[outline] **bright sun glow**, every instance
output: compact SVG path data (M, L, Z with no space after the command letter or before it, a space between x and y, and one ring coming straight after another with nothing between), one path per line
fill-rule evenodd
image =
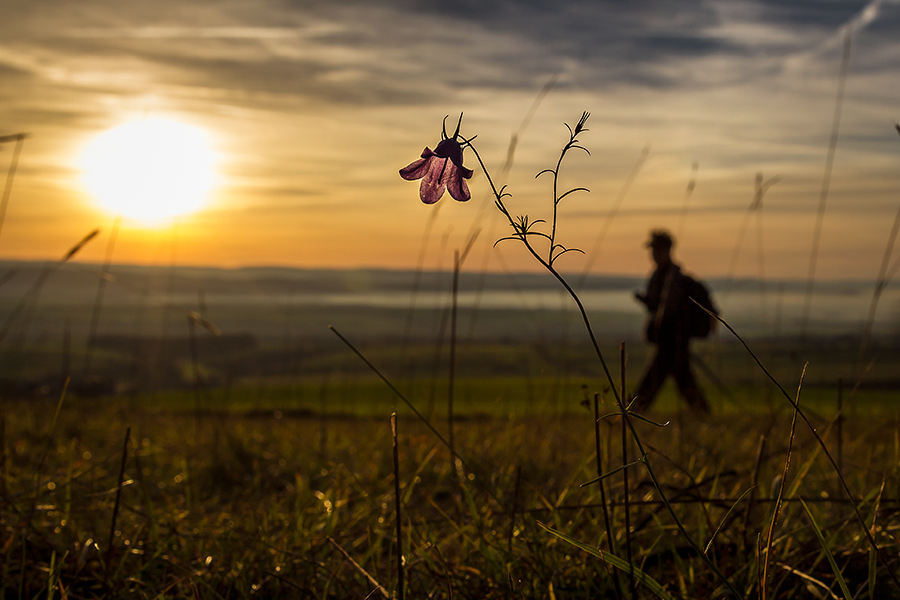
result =
M159 224L173 217L194 212L206 203L216 183L216 157L208 134L202 129L176 121L158 118L148 118L143 120L130 122L100 134L86 146L81 157L81 163L85 184L103 208L110 212L151 225Z

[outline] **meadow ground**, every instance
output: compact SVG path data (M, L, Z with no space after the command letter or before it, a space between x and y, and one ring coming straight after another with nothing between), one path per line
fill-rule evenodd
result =
M583 486L624 464L621 417L601 417L595 438L593 393L601 394L600 415L617 412L601 386L556 378L466 378L456 381L454 443L461 461L454 461L442 439L448 439L446 395L427 398L433 383L424 381L399 385L438 432L433 431L376 378L358 375L275 384L104 398L5 402L2 425L2 586L4 597L88 598L105 596L230 598L259 597L358 598L400 596L391 412L397 412L403 598L630 598L630 572L613 568L610 553L639 568L635 589L639 597L709 598L734 596L697 552L699 546L741 597L757 598L763 585L769 598L841 597L843 583L855 598L900 597L886 569L898 570L900 412L894 391L845 392L845 415L836 420L836 389L818 385L801 391L801 405L842 466L850 490L885 559L878 561L835 474L809 429L799 421L791 441L792 408L765 385L729 382L730 399L715 393L715 415L701 419L680 410L670 388L648 417L669 424L662 428L639 420L635 426L674 515L664 507L643 463ZM770 542L768 532L782 480L784 501ZM626 463L639 457L634 441L628 439ZM583 548L553 533L550 528L587 547ZM677 529L679 521L695 546ZM590 554L600 548L608 560Z

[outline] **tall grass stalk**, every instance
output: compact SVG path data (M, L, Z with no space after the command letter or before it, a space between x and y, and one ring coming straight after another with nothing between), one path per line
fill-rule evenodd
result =
M762 586L760 590L760 596L761 600L767 600L768 582L768 569L771 559L772 545L774 537L774 533L779 513L780 513L786 485L788 472L795 436L797 416L799 412L799 402L800 390L802 386L802 380L806 373L807 365L805 365L802 371L800 385L798 385L797 397L791 423L790 433L786 455L777 496L768 530L762 573Z
M696 182L699 165L698 161L693 161L691 169L691 175L685 191L682 206L682 210L679 216L679 221L676 230L676 239L681 239L690 202L696 186Z
M836 450L837 454L837 461L838 467L843 473L843 426L844 422L843 405L843 378L839 378L838 381L837 404L837 413L835 418L837 442L837 446Z
M116 242L122 219L121 213L115 217L107 245L104 261L98 281L98 285L90 323L85 357L84 372L85 375L90 375L92 364L93 351L96 340L97 331L101 314L104 295L106 284L110 279L110 269L113 252Z
M761 217L764 197L769 188L780 180L780 176L773 177L765 181L761 172L756 175L753 197L749 206L745 212L737 236L729 265L728 278L728 284L725 291L726 299L732 290L736 276L737 266L743 243L752 215L757 214L758 218L757 225L757 240L758 262L760 277L761 295L763 306L765 302L764 288L764 263L762 243L762 222Z
M750 529L750 523L752 519L753 510L756 498L756 491L758 484L759 473L763 457L766 440L765 436L761 434L758 445L750 485L750 493L744 515L743 530L743 542L745 549L748 543L747 533Z
M391 390L416 416L435 436L451 453L453 457L457 460L470 472L475 472L451 445L448 440L444 438L430 422L387 378L374 364L370 361L346 338L336 330L333 326L329 326L330 330L380 378Z
M476 229L472 232L461 254L459 250L454 251L454 265L452 282L450 328L448 399L448 419L449 443L454 450L454 399L456 368L457 324L459 277L462 264L472 247L480 231Z
M0 329L0 342L2 342L16 322L19 316L26 307L36 302L47 279L57 270L74 256L89 242L99 234L100 229L95 229L85 236L67 251L60 260L46 265L36 280L8 315Z
M404 596L404 573L405 569L403 552L402 537L402 521L399 466L399 453L397 423L397 414L392 412L391 419L392 440L395 502L396 532L396 544L397 566L398 571L397 580L397 596L398 600L403 600Z
M651 149L648 143L642 150L618 194L604 222L602 229L595 239L592 247L588 254L586 262L575 289L581 289L594 264L599 257L607 234L618 213L621 206L647 159ZM693 190L693 179L689 187L689 193Z
M5 216L7 209L8 202L10 197L14 178L16 173L22 147L27 134L22 133L10 135L0 137L0 143L15 141L16 143L8 170L2 199L0 199L0 232L2 232L2 228L5 221Z
M615 540L612 530L610 515L606 493L606 487L603 478L604 471L601 448L599 401L599 393L595 393L593 398L595 447L597 467L597 474L600 478L599 483L605 531L609 549L612 554L616 554ZM613 572L613 581L617 598L621 598L622 594L618 572Z
M831 177L838 139L844 94L849 67L852 33L852 26L848 24L845 33L832 126L826 162L820 192L812 243L804 304L800 326L800 335L802 340L806 338L810 314L816 273L820 241Z
M51 447L55 440L55 435L60 413L66 396L69 381L67 380L62 390L52 419L46 437L46 442L35 470L34 477L34 495L30 513L32 517L37 509L38 494L41 487L41 481L44 465Z
M116 525L124 481L124 477L131 431L130 426L126 430L122 451L122 456L120 466L113 510L111 520L110 529L106 553L106 563L107 567L111 566L116 530Z
M892 278L888 274L888 266L893 255L893 250L900 226L900 206L898 208L885 249L872 297L858 354L856 369L857 387L861 382L864 370L865 356L873 327L878 303L882 293Z
M623 476L623 494L625 525L626 551L626 558L629 564L629 586L631 599L636 597L636 589L632 550L631 527L630 508L629 504L630 496L629 469L625 468L622 470ZM625 344L623 340L620 344L620 398L624 400L626 392ZM622 465L628 465L628 432L624 417L621 421Z

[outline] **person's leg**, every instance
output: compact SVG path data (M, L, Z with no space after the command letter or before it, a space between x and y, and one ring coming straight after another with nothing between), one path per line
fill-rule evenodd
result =
M676 353L676 359L673 371L675 381L680 393L692 410L702 413L709 413L710 409L709 405L702 391L697 384L690 363L690 356L689 347L686 345Z
M667 376L671 373L673 364L673 355L671 350L666 344L658 345L652 361L646 370L633 396L636 397L633 408L640 411L646 410L650 407ZM631 397L624 399L627 404Z

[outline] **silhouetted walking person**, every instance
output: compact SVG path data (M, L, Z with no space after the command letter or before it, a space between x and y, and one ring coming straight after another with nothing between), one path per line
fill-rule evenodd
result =
M688 298L690 292L703 285L682 273L680 267L673 262L671 253L674 243L670 234L664 230L653 230L646 246L650 248L656 268L650 277L645 294L635 293L635 297L647 307L648 317L645 329L645 338L656 346L656 352L635 393L636 398L633 407L638 410L648 409L668 375L673 375L679 391L693 410L707 414L710 410L705 397L697 385L690 363L689 339L693 336L705 337L709 332L708 321L705 332L696 332L697 320L708 316ZM700 302L699 293L691 293ZM703 294L710 298L704 288Z

